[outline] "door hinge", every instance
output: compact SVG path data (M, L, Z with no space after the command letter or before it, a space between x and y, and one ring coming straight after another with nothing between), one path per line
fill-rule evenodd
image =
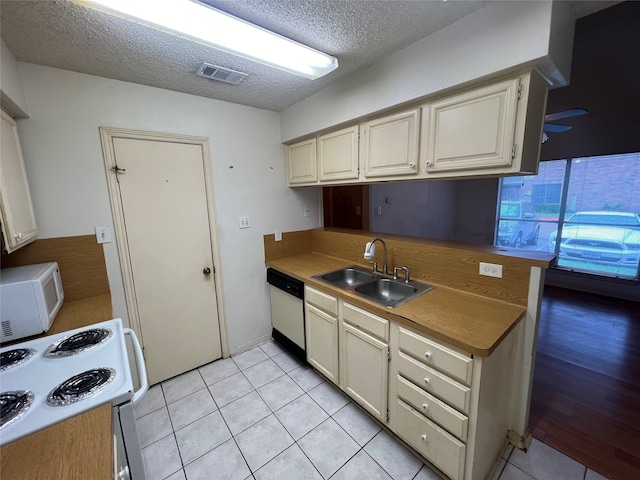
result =
M517 98L518 100L522 98L523 89L523 85L519 85L518 90Z
M388 424L389 420L389 409L387 409L386 412L386 421Z
M387 356L389 362L391 359L391 355L390 350L387 350Z
M514 144L512 147L511 157L512 159L516 157L517 149L517 144Z

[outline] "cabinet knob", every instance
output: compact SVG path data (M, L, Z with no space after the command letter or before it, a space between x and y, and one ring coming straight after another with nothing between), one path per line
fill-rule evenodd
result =
M425 354L424 354L426 359L429 360L431 359L431 352L425 352Z
M423 380L426 385L429 385L430 381L430 379L426 377Z
M428 404L424 403L423 405L422 403L422 409L425 411L429 410L428 409Z
M410 168L414 168L415 167L415 163L413 162L411 162L408 164Z
M432 161L427 161L426 164L427 166L431 166L432 165Z
M130 480L131 477L130 476L129 468L130 467L126 466L118 473L118 479L123 480Z
M203 274L206 275L210 275L211 273L211 269L209 267L205 267L203 270Z
M22 234L21 232L16 234L15 233L14 238L17 240L21 240L23 237L23 232Z
M427 436L426 434L422 434L420 437L423 442L426 442L427 440Z

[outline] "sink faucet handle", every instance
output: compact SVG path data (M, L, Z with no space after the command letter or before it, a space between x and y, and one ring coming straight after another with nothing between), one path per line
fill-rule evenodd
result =
M410 270L407 266L403 266L402 269L403 270L405 271L405 283L409 283L410 277ZM395 269L394 267L394 271L395 273Z
M394 267L393 270L393 279L396 280L398 279L398 273L401 269L402 270L404 269L400 267ZM406 268L405 266L404 268Z

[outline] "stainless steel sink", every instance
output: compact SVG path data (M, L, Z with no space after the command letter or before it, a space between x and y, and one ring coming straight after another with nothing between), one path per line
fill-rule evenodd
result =
M396 280L389 276L364 270L364 268L356 265L313 276L315 278L389 308L394 308L436 287L431 285L415 281L405 282L401 280Z
M318 278L339 287L348 287L353 286L367 282L372 281L375 277L372 273L368 273L354 267L349 267L341 269L315 276L314 278Z
M395 307L413 298L434 288L432 285L425 284L418 282L413 282L407 283L400 281L387 278L380 278L371 282L363 284L355 288L355 293L359 294L375 302L391 308Z

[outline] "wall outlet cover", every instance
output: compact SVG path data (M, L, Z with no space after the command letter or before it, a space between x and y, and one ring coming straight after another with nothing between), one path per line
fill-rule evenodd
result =
M499 264L495 264L482 262L479 262L479 274L481 275L493 277L498 278L502 278L502 272L503 266Z

